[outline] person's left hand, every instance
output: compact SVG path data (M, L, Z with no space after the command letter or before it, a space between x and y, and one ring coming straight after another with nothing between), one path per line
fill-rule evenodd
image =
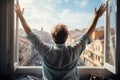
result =
M21 11L20 5L18 3L16 4L15 5L15 11L18 17L22 16L24 11L24 7Z

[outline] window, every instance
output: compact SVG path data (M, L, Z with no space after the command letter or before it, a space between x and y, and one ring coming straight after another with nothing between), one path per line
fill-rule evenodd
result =
M47 4L45 4L44 4L47 0L35 2L32 0L27 1L21 0L20 2L21 6L25 8L24 12L23 16L24 15L27 21L35 33L39 35L42 40L48 43L53 44L52 38L49 31L51 29L47 26L53 26L59 22L61 22L69 26L70 30L69 39L68 39L66 44L70 44L74 43L85 30L90 23L93 16L92 14L94 7L97 6L97 7L101 4L103 0L95 1L94 1L91 3L87 2L87 0L83 0L79 2L78 0L71 2L70 2L66 0L64 2L60 1L57 1L53 2L48 0ZM109 56L109 59L106 55L106 54L110 52L106 52L111 50L114 51L115 51L115 37L116 36L112 37L112 43L114 47L114 49L111 49L111 45L110 47L106 42L111 35L107 34L111 32L106 30L110 29L108 27L110 22L111 23L112 23L110 18L111 15L108 9L108 11L106 13L106 19L107 19L105 23L103 22L105 16L103 15L104 16L100 19L96 29L93 34L92 37L93 40L91 44L87 45L86 46L86 50L84 51L83 52L78 62L78 66L98 67L103 67L108 65L111 67L115 66L114 61L114 56ZM22 28L19 26L21 26L16 16L15 38L15 42L16 42L15 46L16 52L14 52L19 54L15 54L15 64L18 66L41 66L41 57L37 51L32 47L30 42L27 40L25 36L26 36ZM116 1L110 0L108 2L108 7L111 6L111 9L115 7L115 2ZM88 6L87 8L90 7L90 11L85 11L83 9L84 9L86 8L85 5L89 3L91 5L94 3L97 3L93 6ZM83 22L89 23L89 24L82 25ZM115 35L114 29L111 33L112 35L114 34ZM114 2L114 7L110 5L113 5L113 4L109 4ZM114 22L113 27L115 27L116 26ZM39 5L40 6L39 8L35 5ZM85 18L86 16L90 18L89 19ZM80 26L87 26L85 27L78 27ZM80 15L80 11L83 11ZM112 64L110 58L112 58ZM71 6L67 4L72 4L72 5ZM60 6L61 3L63 7ZM46 7L43 7L43 4L44 6L46 5ZM59 9L56 9L56 5L57 7ZM113 18L115 19L115 14ZM104 29L106 33L104 34ZM65 8L64 11L62 8ZM81 10L79 11L78 12L79 8ZM109 48L110 50L106 50ZM18 0L14 1L17 2ZM71 9L67 8L70 7ZM55 16L53 15L58 14ZM73 5L72 3L73 3L75 4ZM85 14L88 13L89 12L89 14ZM74 28L72 27L73 25L74 27ZM81 16L83 17L78 17ZM34 22L33 20L34 18Z
M83 25L83 24L80 25L81 20L84 19L85 16L90 16L90 19L88 18L88 19L84 20L86 23L83 23L86 24L86 23L90 23L92 21L90 20L92 18L93 15L92 14L93 14L93 10L92 10L94 6L90 6L92 11L90 11L90 13L88 14L88 13L86 13L86 12L83 11L83 12L81 11L82 12L82 15L80 14L80 11L73 10L72 8L68 8L68 9L63 9L66 8L66 5L68 5L68 2L64 2L65 1L61 2L59 4L62 4L63 3L65 6L63 8L61 8L61 10L58 10L58 13L57 10L54 8L55 11L56 11L57 14L58 14L59 16L55 15L55 13L51 11L50 9L45 9L51 7L51 5L53 6L54 4L52 3L52 4L48 1L48 3L50 3L49 6L45 7L42 6L42 7L40 6L41 8L44 8L44 10L41 10L41 14L39 14L39 12L37 10L39 10L39 9L35 10L37 13L35 13L30 11L31 9L27 7L25 8L24 14L27 20L27 17L29 17L28 20L31 21L32 24L29 23L32 26L33 25L33 26L36 26L39 25L40 21L42 21L42 24L40 24L40 25L46 26L45 24L50 24L50 23L48 23L47 21L49 20L49 17L52 17L51 15L53 15L54 14L55 16L59 17L60 20L57 20L58 22L54 22L54 18L53 21L51 25L48 25L51 26L52 25L61 22L68 25L68 26L72 27L73 25L72 24L74 24L75 26L78 26L78 27L75 27L75 28L70 28L71 30L70 30L69 39L67 40L67 44L73 44L70 42L73 41L73 43L76 41L80 38L80 36L85 31L87 27L79 27L79 26L88 26L89 24L88 25ZM18 65L20 65L20 66L34 66L34 65L36 66L36 65L40 66L41 65L41 62L40 61L41 59L40 59L40 56L38 52L32 46L31 50L29 49L30 47L29 46L31 46L30 42L25 38L26 35L25 35L24 30L21 29L19 29L19 54L18 55L19 56L19 60L18 61L19 61L19 64ZM45 27L42 27L40 26L39 30L38 30L38 27L36 29L33 29L33 32L35 32L36 34L38 34L38 36L40 36L41 39L43 39L44 41L52 44L53 42L52 42L52 39L49 33L45 31ZM99 28L96 29L96 32L94 32L94 34L95 36L92 37L96 37L94 38L94 42L91 43L96 44L96 47L95 47L96 49L98 48L98 45L96 43L98 42L96 42L96 39L99 39L101 41L99 38L101 37L104 37L104 34L103 34L104 33L104 28L103 25L104 25L102 21L101 24L97 25L100 26ZM89 47L88 50L86 50L84 51L85 55L83 55L84 56L84 59L87 59L89 61L89 60L92 60L92 58L89 57L89 59L86 57L85 56L90 56L86 54L89 51L89 52L93 52L94 56L95 54L94 54L95 52L92 51L90 49L93 49ZM37 22L35 22L33 23L32 20L29 19L31 17L27 15L32 15L34 16L37 17L35 16L37 14L37 16L40 16L40 19L39 20L37 20L38 18L36 18ZM74 5L76 8L80 8L80 6L82 6L83 8L87 8L85 7L86 5L78 5L79 1L78 2L75 1L74 3ZM83 61L85 61L83 59L79 59L78 63L80 66L86 66L86 65L88 66L90 66L89 64L87 65L87 63L85 63L86 65L83 65ZM34 4L32 4L33 8L36 7L36 5L39 5L36 3L33 2ZM21 1L21 6L22 4L25 4L26 1ZM40 1L38 2L39 3L41 4L43 2L44 3L45 1ZM75 21L73 21L73 19L75 19L75 18L79 20L75 22ZM71 20L70 19L68 20L68 19L66 19L67 16L69 18L70 17L72 20ZM84 17L79 17L80 16L84 15ZM31 6L31 3L30 2L28 2L28 5L29 5L29 3L30 3ZM99 4L98 3L95 6L98 6ZM29 57L27 57L28 55L30 55ZM55 4L58 4L58 2L56 3ZM44 16L47 15L48 17ZM62 19L65 18L66 20ZM43 19L43 21L41 20L40 19ZM72 9L74 12L72 12ZM28 14L28 13L31 13L31 14ZM61 15L63 18L61 18ZM46 22L44 22L44 19ZM39 32L41 35L39 35ZM43 36L43 35L46 35L46 36ZM86 14L84 15L85 12ZM102 1L100 1L101 3ZM59 5L61 7L61 5ZM28 12L26 12L28 10ZM47 12L46 10L48 10ZM51 11L51 13L49 11ZM42 15L42 17L40 15ZM79 19L81 19L80 21ZM63 22L63 20L65 21ZM88 20L88 22L86 22ZM99 35L98 37L97 35ZM88 47L89 45L87 45ZM102 67L103 65L101 65ZM39 21L39 24L38 21ZM70 2L71 3L71 1ZM94 1L93 2L94 3ZM23 2L25 2L23 3ZM89 3L90 4L90 2ZM42 11L44 11L42 12ZM45 14L43 15L43 14ZM77 17L76 16L77 15ZM72 16L74 16L72 17ZM43 24L43 23L45 23ZM71 24L71 23L73 23ZM48 26L47 27L48 28ZM80 29L80 28L82 28ZM83 28L85 28L83 29ZM83 1L84 2L84 1ZM35 4L35 5L34 5ZM24 5L23 5L24 6ZM29 6L30 7L30 6ZM38 7L38 6L37 6ZM56 6L57 7L57 6ZM88 6L89 7L89 6ZM53 8L53 7L52 8ZM27 8L27 9L26 8ZM30 10L29 9L30 9ZM78 10L78 9L77 9ZM48 13L49 12L49 13ZM35 15L34 14L35 14ZM69 15L68 15L69 14ZM72 16L71 16L72 15ZM53 16L54 17L54 16ZM60 17L59 17L60 16ZM78 18L77 18L78 17ZM34 19L34 18L33 18ZM56 19L56 18L55 18ZM46 22L47 22L47 23ZM102 27L101 27L102 26ZM101 31L102 31L102 32ZM101 32L101 33L100 32ZM48 35L48 36L47 35ZM28 46L27 46L28 45ZM96 50L97 51L97 50ZM28 52L28 53L27 53ZM102 54L103 55L103 54ZM26 56L26 57L25 57ZM38 57L39 56L39 57ZM35 62L34 62L35 61ZM38 62L39 62L39 63ZM92 65L92 64L91 65ZM98 65L99 66L99 65Z
M107 13L106 18L107 22L106 27L106 45L105 43L106 47L106 48L105 52L108 53L104 56L106 56L105 63L106 61L105 66L108 66L108 69L115 73L116 72L115 68L116 70L115 66L116 66L115 62L117 61L115 61L116 57L115 59L116 54L115 50L116 52L116 12L117 14L116 7L117 9L116 4L116 0L109 0L108 2L107 0L108 9L106 13Z

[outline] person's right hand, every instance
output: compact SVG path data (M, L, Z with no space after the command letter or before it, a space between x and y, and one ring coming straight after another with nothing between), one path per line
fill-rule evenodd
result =
M15 4L15 11L18 17L22 16L24 11L24 7L22 11L20 7L20 6L17 2L17 4Z

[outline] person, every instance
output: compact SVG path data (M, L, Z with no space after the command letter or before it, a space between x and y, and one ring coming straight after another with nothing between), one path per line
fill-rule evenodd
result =
M97 11L95 7L95 10L94 17L91 24L90 25L87 29L86 31L76 43L72 45L65 45L66 39L67 41L68 34L68 30L66 25L62 24L57 24L53 29L51 32L53 40L54 40L55 44L53 45L48 44L41 41L36 34L34 34L25 20L22 14L23 14L22 10L20 8L19 4L15 4L15 11L20 20L25 31L27 35L27 37L31 42L35 48L37 50L38 50L41 55L43 59L42 67L43 79L44 80L79 80L79 76L77 68L77 63L78 59L82 52L85 48L85 45L90 43L91 38L90 38L94 30L99 19L106 10L107 9L105 4L101 4L101 5Z

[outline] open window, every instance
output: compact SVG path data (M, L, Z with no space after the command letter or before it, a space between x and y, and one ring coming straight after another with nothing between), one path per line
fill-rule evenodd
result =
M106 37L105 41L106 39L105 48L106 48L105 51L106 55L105 53L105 66L106 68L114 73L116 73L116 26L117 28L116 22L116 18L117 10L116 12L117 8L116 4L117 6L116 1L117 0L107 0L106 3L108 8L106 12L106 27L105 31L106 29L106 35L105 33Z
M72 2L69 2L69 0L64 0L64 2L60 1L55 1L56 4L52 5L52 0L48 0L49 3L47 4L48 3L43 1L47 1L47 0L35 2L32 0L27 1L23 0L21 0L20 3L22 7L26 8L25 9L23 14L27 20L30 26L34 26L33 28L33 32L34 32L44 41L51 44L55 44L54 43L52 40L52 38L49 31L51 29L48 27L43 27L46 26L50 26L49 23L52 26L56 25L59 22L61 22L69 26L70 26L70 32L69 37L66 44L71 44L75 42L79 37L86 29L89 24L86 25L82 25L82 23L87 22L85 23L90 23L93 15L92 16L94 10L93 10L97 5L97 9L101 3L106 2L107 6L108 4L108 9L106 13L106 18L105 15L100 19L96 29L92 36L92 43L88 45L86 45L86 50L84 51L83 52L78 62L78 66L81 67L81 66L84 67L88 68L89 67L96 67L99 69L100 67L105 68L106 68L114 73L115 73L115 58L116 60L115 56L116 36L116 4L115 0L107 0L109 1L99 0L97 3L96 0L92 0L94 1L90 3L89 4L87 8L84 6L88 3L87 0L82 0L81 2L78 0L76 0ZM31 43L26 39L26 35L21 27L21 22L20 24L16 15L15 17L15 36L15 48L14 60L16 68L18 67L22 67L22 69L25 67L29 67L31 66L35 68L37 68L36 66L40 67L41 65L41 57L37 51L33 48ZM89 7L92 12L89 12L89 10L85 11L82 12L84 13L80 13L79 9L82 11L83 9L87 9ZM63 4L64 7L62 7L58 4ZM38 6L34 6L35 5L39 5L39 7L42 7L42 8L38 8ZM15 3L20 1L18 1L18 0L15 0ZM67 7L68 5L71 9L71 10ZM45 6L46 4L46 8L42 6L44 5ZM95 5L90 7L89 5ZM72 5L71 6L67 4L72 4ZM79 27L80 25L83 26L83 27ZM57 7L59 9L56 9L56 5ZM83 16L81 17L79 19L79 16ZM65 8L65 10L61 9L64 8ZM55 12L54 8L55 9L57 10ZM70 24L73 23L74 23L74 25ZM33 9L37 9L39 10L35 10ZM76 9L75 11L74 13L74 9ZM87 27L84 28L84 26L85 26ZM72 3L73 3L75 4L73 5ZM89 13L89 14L85 14L87 13ZM34 20L34 21L32 20L33 18ZM88 17L89 19L86 18ZM49 11L49 15L48 13Z

